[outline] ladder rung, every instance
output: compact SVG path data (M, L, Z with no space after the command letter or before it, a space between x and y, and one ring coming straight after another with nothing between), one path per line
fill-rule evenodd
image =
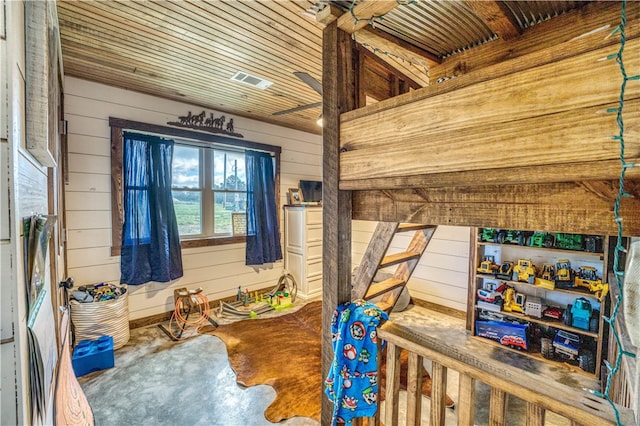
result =
M398 227L395 233L413 231L425 229L433 228L437 227L434 225L418 224L406 223L402 223L398 225Z
M408 251L404 251L406 252L402 252L385 256L382 260L379 266L379 269L394 265L411 260L415 259L419 259L421 257L421 253L419 253Z
M392 277L377 283L371 284L364 298L368 300L385 293L395 288L403 286L405 283L405 281Z
M380 301L374 304L382 310L388 313L390 312L393 307L390 303L384 301Z

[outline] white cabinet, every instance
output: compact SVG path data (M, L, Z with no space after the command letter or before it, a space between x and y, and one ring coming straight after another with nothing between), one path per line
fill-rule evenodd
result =
M307 298L319 295L322 290L322 238L323 234L322 221L322 208L315 206L284 206L285 247L285 268L296 280L298 291L298 297Z

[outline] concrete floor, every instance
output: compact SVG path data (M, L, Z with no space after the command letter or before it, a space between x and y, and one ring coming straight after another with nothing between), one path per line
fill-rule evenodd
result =
M181 342L173 342L156 325L132 330L130 342L116 352L115 368L92 373L79 379L94 413L96 425L225 425L230 426L271 425L264 417L263 412L276 396L274 390L268 385L242 388L235 381L235 375L229 366L225 345L216 337L208 335L198 335ZM476 425L488 424L488 406L489 388L480 383L477 392ZM509 404L510 425L525 425L523 402L512 397ZM392 318L399 316L414 321L429 314L428 310L412 306L406 313L393 313ZM457 401L458 376L455 371L449 371L447 393ZM287 425L317 425L320 423L308 418L294 418L280 424ZM548 412L546 424L556 426L570 424L563 418ZM422 424L429 424L429 399L423 398ZM446 426L455 425L457 421L455 409L446 409ZM405 392L400 393L400 418L404 419ZM460 327L459 320L451 317L452 327ZM230 320L217 318L223 323ZM384 401L380 407L384 414Z

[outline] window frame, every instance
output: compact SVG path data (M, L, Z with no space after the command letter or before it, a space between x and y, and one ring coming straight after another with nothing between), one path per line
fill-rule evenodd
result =
M123 166L122 162L123 146L123 131L132 131L147 132L160 136L191 140L195 141L194 146L200 144L204 147L218 146L222 148L267 151L274 157L276 170L275 183L275 195L278 208L278 217L280 221L280 181L281 147L277 146L242 140L211 134L183 129L145 123L113 117L109 117L109 124L111 131L111 220L112 235L111 256L120 256L121 248L123 217ZM241 243L246 242L246 236L209 236L189 238L181 238L181 248L191 248Z

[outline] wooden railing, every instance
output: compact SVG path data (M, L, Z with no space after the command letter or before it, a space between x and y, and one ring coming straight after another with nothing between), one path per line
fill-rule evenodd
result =
M378 336L387 342L387 368L385 414L382 422L386 425L398 425L400 354L400 349L409 350L407 397L407 425L419 425L422 411L421 384L423 358L432 361L432 388L430 418L430 425L445 425L445 404L448 370L456 370L459 375L458 399L455 406L459 426L472 426L474 421L476 381L483 382L491 388L489 412L489 425L509 425L507 414L508 395L514 395L526 402L526 426L543 425L546 411L551 411L570 420L573 425L616 425L615 412L606 401L581 388L580 378L572 380L571 386L554 377L553 369L547 363L529 358L522 363L524 356L483 342L463 330L448 332L442 336L435 333L423 333L410 327L389 321L378 329ZM627 425L637 425L632 411L628 408L618 407L621 423Z

